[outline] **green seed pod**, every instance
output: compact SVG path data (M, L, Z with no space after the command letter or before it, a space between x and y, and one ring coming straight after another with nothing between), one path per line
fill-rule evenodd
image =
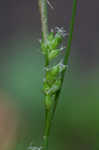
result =
M50 42L48 40L45 44L42 40L41 45L42 53L45 54L47 54L50 49Z
M62 37L60 34L56 33L56 34L52 42L51 43L51 47L52 49L56 49L61 43L63 38Z
M56 80L56 79L60 73L66 69L66 66L64 65L60 62L60 63L47 70L46 71L46 77L47 81L51 81Z
M46 81L44 81L43 86L43 90L45 94L48 94L48 92L50 89L50 87Z
M57 65L55 66L54 66L47 71L46 73L46 77L47 81L51 81L50 82L52 81L52 83L54 79L55 81L57 76L59 73L59 66Z
M49 75L57 77L55 76L59 75L59 73L60 73L66 69L66 66L60 62L60 63L54 66L48 71Z
M59 79L55 81L53 85L50 89L50 94L54 94L60 89L61 85L61 80Z
M50 94L49 96L48 94L45 98L45 108L48 110L50 110L52 103Z
M65 71L66 67L66 65L65 65L60 62L58 65L59 67L59 71L60 73L64 71Z
M57 50L52 50L52 51L48 53L48 57L49 61L50 61L59 55L60 51L59 49L55 49Z
M50 71L51 75L53 76L57 76L59 73L59 65L56 65L52 67Z
M46 79L49 83L50 81L50 85L54 79L54 77L52 76L50 71L47 71L46 74Z
M54 33L55 32L51 31L48 36L48 40L51 41L54 39Z

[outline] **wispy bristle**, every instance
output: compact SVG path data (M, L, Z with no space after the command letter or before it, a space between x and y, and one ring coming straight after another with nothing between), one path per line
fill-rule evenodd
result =
M54 8L52 5L49 1L50 0L47 0L47 3L51 9L55 9Z

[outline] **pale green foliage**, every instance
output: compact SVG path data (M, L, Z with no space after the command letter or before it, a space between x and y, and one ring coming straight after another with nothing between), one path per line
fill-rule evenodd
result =
M43 54L48 56L48 61L50 61L60 54L61 50L61 48L59 48L59 47L63 40L64 34L65 36L65 30L64 32L63 28L60 28L56 27L58 28L56 33L55 36L53 30L50 32L46 41L45 43L43 39L42 38L41 45L42 52Z
M45 96L45 106L47 110L50 110L56 93L59 89L60 91L61 85L61 74L66 68L66 66L61 63L63 62L61 62L57 64L53 64L52 67L47 66L46 68L45 66L45 76L43 84L43 89ZM43 39L41 41L41 46L42 54L46 56L48 60L49 63L59 55L62 49L61 47L60 47L64 39L65 34L66 35L65 31L61 28L56 27L56 32L55 34L53 30L51 30L51 32L49 34L47 39L45 43Z

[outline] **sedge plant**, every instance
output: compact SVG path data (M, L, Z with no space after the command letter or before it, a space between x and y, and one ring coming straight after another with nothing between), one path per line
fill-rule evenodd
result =
M62 47L61 46L64 40L66 33L63 28L62 26L61 28L57 27L55 28L55 32L52 28L50 32L49 33L48 24L48 15L47 6L49 3L49 1L47 0L38 0L40 13L41 19L42 36L42 40L40 41L42 54L44 55L45 61L45 65L44 67L45 73L43 81L43 88L44 98L45 116L45 126L43 138L43 143L41 147L34 147L30 146L29 149L32 150L48 150L49 137L51 130L52 122L55 115L55 113L59 99L60 94L62 89L62 87L64 80L64 76L67 70L67 67L70 54L72 39L72 37L74 29L75 19L77 7L78 0L73 0L73 4L71 21L70 26L67 44L65 50L65 54L63 57L63 61L60 60L58 63L55 63L55 59L60 55L64 48Z

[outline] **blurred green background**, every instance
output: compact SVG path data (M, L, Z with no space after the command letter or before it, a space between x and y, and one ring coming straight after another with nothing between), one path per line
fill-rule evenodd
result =
M25 150L31 141L34 145L41 145L42 141L43 132L44 124L44 97L42 91L42 81L44 74L44 59L40 51L39 39L41 38L40 19L39 12L36 0L30 0L27 2L26 0L14 1L0 0L1 21L0 28L0 103L7 104L8 112L4 115L5 119L7 118L13 126L8 128L15 129L15 136L13 136L14 150ZM70 71L66 73L65 80L59 103L49 139L49 150L95 150L99 150L99 80L99 69L98 71L99 64L98 53L99 27L99 22L96 18L98 17L98 6L99 1L95 0L95 5L91 2L79 2L76 20L75 31L73 37L72 50L70 58L69 65ZM54 12L49 7L49 27L53 28L56 26L63 26L69 32L69 24L71 13L72 4L72 0L63 0L59 1L53 0L51 2L54 7ZM10 110L13 116L11 119L11 115L8 114ZM1 111L0 117L3 116ZM10 109L13 108L14 110Z

